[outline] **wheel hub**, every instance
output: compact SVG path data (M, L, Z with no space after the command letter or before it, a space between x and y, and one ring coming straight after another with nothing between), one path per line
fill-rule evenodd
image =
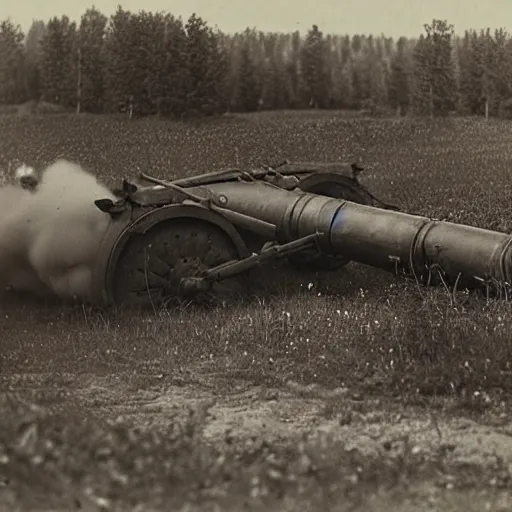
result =
M238 258L237 250L227 235L215 225L200 220L179 218L159 223L141 235L137 234L132 235L117 261L114 271L112 290L114 301L119 304L150 305L158 305L181 301L180 292L181 278L197 276L201 271ZM209 302L220 299L229 299L237 295L242 288L237 277L219 283L215 283L211 293L204 293L194 298L198 302Z

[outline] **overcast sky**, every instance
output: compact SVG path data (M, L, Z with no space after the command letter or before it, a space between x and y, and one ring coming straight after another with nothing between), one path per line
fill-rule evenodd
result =
M512 33L512 0L143 0L0 0L0 20L9 17L26 31L34 18L46 21L52 16L66 14L73 20L79 21L81 14L93 4L106 15L114 13L118 3L130 10L165 11L185 19L194 11L212 27L216 25L225 32L243 31L248 25L264 31L290 32L299 29L303 34L315 22L324 33L388 35L396 38L401 35L413 37L422 32L424 23L428 23L434 18L446 19L455 26L455 31L462 34L465 28L504 28Z

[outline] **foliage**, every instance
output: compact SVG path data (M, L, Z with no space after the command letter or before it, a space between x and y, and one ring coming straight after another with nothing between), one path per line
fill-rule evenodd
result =
M41 69L42 53L41 42L45 36L46 26L44 22L40 20L35 20L32 24L26 36L24 47L25 59L25 79L27 91L27 96L32 99L39 100L41 93Z
M187 111L195 114L202 113L209 115L225 112L222 87L222 79L226 71L226 60L222 49L214 32L209 28L204 20L192 14L184 27L187 35L186 52L187 57L186 66L188 73L188 79L186 83L187 95Z
M455 108L456 86L452 53L453 25L448 25L446 21L434 20L431 25L425 25L426 35L421 35L414 49L414 72L413 76L414 90L413 101L415 109L421 115L446 115Z
M252 56L250 47L248 42L244 42L240 51L240 61L237 97L237 104L240 110L248 112L255 111L258 109L260 96L259 85L257 78L257 69Z
M66 15L60 18L54 17L48 22L44 36L41 41L41 60L40 65L42 96L44 100L67 107L74 107L76 103L76 92L78 61L77 32L76 23L71 21Z
M90 8L82 16L78 32L78 48L79 54L77 55L80 74L78 78L78 84L79 90L77 94L80 101L80 110L95 113L100 113L103 109L105 55L104 44L106 29L108 21L107 17L94 8Z
M16 103L25 99L24 88L24 61L23 34L20 27L15 25L9 19L0 23L0 104L11 104Z
M158 115L168 117L181 117L185 115L216 115L231 111L242 111L314 108L329 109L362 109L371 114L388 109L399 115L410 113L418 115L444 116L451 112L498 116L503 114L502 103L512 97L512 40L503 29L467 30L462 37L455 36L454 27L445 20L434 19L416 39L380 37L359 35L349 36L322 33L314 23L304 36L299 33L266 33L248 28L241 33L225 34L208 26L207 22L194 13L186 21L164 12L130 11L119 6L109 18L94 7L86 10L77 25L66 16L33 23L23 44L24 34L8 20L2 25L0 47L9 71L0 72L0 103L11 104L31 99L49 101L84 112L130 112L130 116Z
M405 113L410 106L411 100L411 65L407 50L407 40L404 38L399 38L397 45L397 50L392 58L390 68L390 80L388 92L388 100L391 107L398 110L399 114Z
M312 29L308 33L302 48L301 59L301 67L304 83L304 88L306 96L306 100L310 106L316 108L321 107L325 107L326 91L326 68L325 57L326 53L323 33L319 30L317 25L313 25Z

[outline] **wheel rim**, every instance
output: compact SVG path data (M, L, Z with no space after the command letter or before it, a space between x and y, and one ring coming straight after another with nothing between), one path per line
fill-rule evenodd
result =
M201 271L238 258L237 249L227 235L219 228L211 223L192 218L184 219L180 218L158 223L143 234L134 234L128 241L117 262L112 281L112 293L115 304L126 305L146 306L176 305L184 301L180 294L180 280L184 277L197 276ZM241 277L227 279L213 285L211 292L198 294L193 301L202 304L229 300L240 296L244 288Z

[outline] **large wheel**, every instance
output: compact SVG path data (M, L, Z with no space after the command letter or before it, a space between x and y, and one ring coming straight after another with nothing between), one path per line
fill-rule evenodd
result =
M143 234L133 233L122 251L115 267L112 278L112 296L117 305L158 307L178 304L184 299L180 295L180 281L182 277L196 276L201 271L238 258L238 251L231 239L223 230L214 224L203 220L192 218L176 218L158 223ZM199 303L210 303L225 300L235 299L246 290L246 279L244 275L214 284L211 292L201 294L193 299Z
M368 205L372 204L372 198L358 183L351 179L342 175L321 173L308 176L300 182L299 187L302 191L306 192ZM340 255L335 256L331 255L319 254L315 249L293 254L288 258L291 264L300 269L323 271L331 271L336 270L347 265L351 260Z

